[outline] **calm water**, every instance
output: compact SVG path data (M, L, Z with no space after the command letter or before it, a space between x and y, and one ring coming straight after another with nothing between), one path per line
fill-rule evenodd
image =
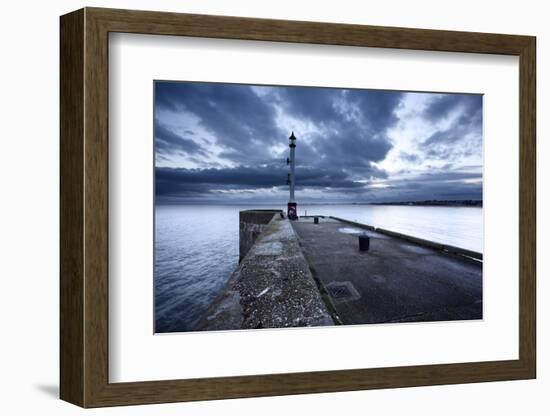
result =
M188 206L156 206L155 277L155 304L156 332L186 331L192 329L228 279L238 263L239 226L238 221L240 210L254 208L259 206ZM301 205L298 214L303 215L306 210L308 215L332 215L430 240L449 244L483 253L483 212L481 208L463 207L368 206L352 205Z

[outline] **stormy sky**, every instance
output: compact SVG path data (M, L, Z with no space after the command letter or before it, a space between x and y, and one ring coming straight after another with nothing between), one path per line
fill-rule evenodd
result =
M296 137L296 198L298 202L323 203L475 199L482 198L482 95L420 93L348 89L242 85L218 83L155 82L154 134L155 146L155 189L157 203L286 203L288 196L287 176L288 138L293 130Z

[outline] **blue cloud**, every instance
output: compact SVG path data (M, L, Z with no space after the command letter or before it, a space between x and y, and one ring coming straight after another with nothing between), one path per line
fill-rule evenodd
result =
M392 176L378 166L394 148L387 132L399 122L397 112L405 96L403 92L349 89L297 87L266 87L235 84L160 81L155 83L155 143L157 155L156 192L158 198L197 198L219 194L223 191L285 189L287 167L285 165L287 138L294 122L307 127L304 132L297 131L297 184L300 189L322 189L329 199L333 193L352 195L357 198L375 199L409 197L432 198L438 195L461 195L472 198L481 194L481 184L462 180L474 178L452 170L452 164L465 155L481 151L482 97L478 95L450 94L435 94L421 115L427 123L436 124L440 121L453 118L447 127L425 137L420 155L401 152L401 159L412 164L427 157L447 162L447 171L392 183ZM177 160L177 156L192 160L203 160L203 168L195 169L183 165L175 168L163 167L164 161ZM366 187L372 180L385 179L388 184L384 190ZM197 140L196 128L202 129L212 140L210 144ZM455 181L441 181L445 175L454 175ZM180 120L177 130L173 128L174 120ZM195 119L195 126L185 120Z

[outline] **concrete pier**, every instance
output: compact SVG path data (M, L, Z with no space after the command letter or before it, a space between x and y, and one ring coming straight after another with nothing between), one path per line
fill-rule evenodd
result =
M247 210L239 212L239 263L243 259L259 236L267 226L274 216L276 214L282 214L283 210Z
M327 292L338 319L343 324L356 324L419 321L468 320L482 318L482 262L473 258L482 255L465 250L463 254L449 252L444 245L424 244L422 240L384 231L378 232L372 227L364 226L360 227L332 218L319 218L319 224L315 224L313 218L302 218L291 223L299 238L301 247L314 277L321 282L321 290ZM369 251L358 251L358 237L359 233L367 233L370 238Z
M220 295L209 308L197 326L196 330L216 330L272 328L335 325L300 248L297 237L289 221L282 218L278 210L268 214L264 211L247 211L241 218L241 226L244 218L246 223L241 236L247 243L240 247L248 246L256 229L254 224L264 222L266 214L270 216L270 221L262 225L262 229L246 253L240 252L244 256Z
M241 211L240 220L240 250L241 260L225 287L200 321L196 330L221 330L380 323L463 320L482 319L482 254L332 217L320 216L303 217L295 221L289 221L277 210ZM359 234L369 236L368 248L359 249Z

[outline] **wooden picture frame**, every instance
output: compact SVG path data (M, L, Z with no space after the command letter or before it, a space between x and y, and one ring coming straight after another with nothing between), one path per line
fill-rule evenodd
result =
M535 282L536 248L536 168L535 131L536 127L535 66L536 41L534 37L523 36L275 20L92 8L86 8L62 16L60 20L61 111L60 196L60 394L62 399L83 407L92 407L343 391L536 378ZM321 44L509 55L519 56L520 183L519 188L519 360L514 360L297 373L122 383L109 383L108 374L108 93L108 35L113 32Z

